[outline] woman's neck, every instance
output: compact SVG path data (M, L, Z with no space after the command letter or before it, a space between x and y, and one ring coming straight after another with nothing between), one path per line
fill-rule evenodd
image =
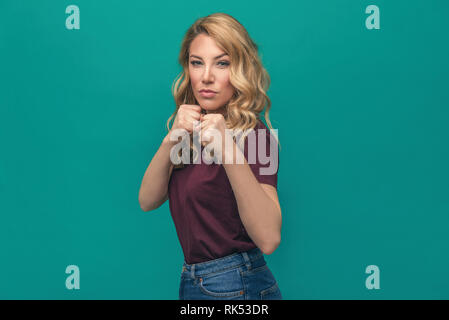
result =
M226 119L226 107L221 107L223 108L220 108L216 110L206 110L206 114L221 113Z

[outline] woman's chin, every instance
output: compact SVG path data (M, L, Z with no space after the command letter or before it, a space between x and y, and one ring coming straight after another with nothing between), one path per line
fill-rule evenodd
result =
M208 99L202 99L198 100L200 107L206 111L206 113L223 113L224 109L223 110L223 105L222 103L218 103L214 101L212 101Z
M218 112L220 108L215 106L211 106L206 103L204 103L200 106L207 112L210 113L214 113Z

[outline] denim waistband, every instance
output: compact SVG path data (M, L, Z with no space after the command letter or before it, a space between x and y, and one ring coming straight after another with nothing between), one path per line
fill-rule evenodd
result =
M264 264L263 253L257 247L248 251L235 253L224 257L208 261L194 264L188 264L184 261L183 267L182 271L189 274L193 279L197 276L203 276L207 274L221 271L227 269L244 265L246 265L247 269L251 269L254 263L260 259L263 259L262 264ZM256 264L260 265L260 262Z

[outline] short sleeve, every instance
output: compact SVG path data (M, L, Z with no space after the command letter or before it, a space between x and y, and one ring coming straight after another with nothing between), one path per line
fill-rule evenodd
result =
M277 189L277 180L279 165L279 152L277 139L273 133L259 119L258 125L253 129L254 135L252 132L246 137L245 142L244 155L250 167L258 182L271 185ZM276 135L278 130L274 130Z

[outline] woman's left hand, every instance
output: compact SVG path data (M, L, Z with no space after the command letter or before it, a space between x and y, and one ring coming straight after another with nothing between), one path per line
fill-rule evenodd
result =
M226 123L223 115L219 113L211 113L209 114L202 114L200 119L201 123L201 134L200 139L203 146L209 145L211 143L210 147L214 146L214 156L215 158L223 160L225 151L225 145ZM219 145L221 145L221 150L219 150ZM218 139L218 141L215 140Z

